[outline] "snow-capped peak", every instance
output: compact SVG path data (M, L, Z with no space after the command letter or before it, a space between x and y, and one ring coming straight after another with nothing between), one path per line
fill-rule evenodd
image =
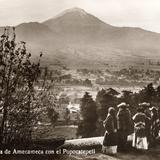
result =
M85 15L88 13L84 12L86 11L82 9L77 7L73 7L75 8L68 9L67 8L66 13L69 12L78 12Z
M76 13L74 12L81 14L79 15L83 16L88 14L85 12L86 11L82 9L77 7L73 7L75 8L68 9L63 12L55 17L56 18L60 17L68 13Z

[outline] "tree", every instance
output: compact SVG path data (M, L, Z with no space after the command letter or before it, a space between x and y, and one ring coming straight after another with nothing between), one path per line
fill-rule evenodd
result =
M66 122L67 126L68 125L71 117L70 116L70 110L67 108L66 107L64 118Z
M93 100L91 96L90 96L88 92L86 92L82 99L81 108L81 115L83 119L84 120L80 121L80 125L79 123L77 134L83 137L83 138L96 136L96 123L97 119L96 108L96 104Z
M91 80L87 79L85 79L83 83L86 87L87 86L92 87L92 83Z
M26 46L26 42L22 41L20 43L16 43L16 39L15 28L13 28L13 37L9 36L9 32L8 29L4 29L4 33L1 37L0 42L0 106L2 113L2 117L0 129L0 142L7 144L15 142L25 143L30 140L33 129L37 122L40 114L44 112L45 108L44 103L47 96L48 92L46 92L49 88L45 77L40 89L38 86L38 90L34 87L40 82L38 82L40 74L40 60L42 56L42 52L39 58L36 63L31 61L31 53L27 52Z
M111 94L112 92L111 93L109 88L109 90L105 90L103 89L97 93L96 101L97 109L98 120L97 121L97 134L102 136L103 134L104 136L104 132L103 121L104 121L106 117L108 112L108 108L111 107L115 107L117 102L117 97L116 99L115 95Z
M57 107L58 109L59 107L58 101L55 94L52 92L55 92L50 90L46 89L48 90L43 90L39 93L37 94L39 95L36 95L37 98L35 103L39 104L38 105L39 110L37 114L37 119L42 123L46 123L50 122L53 127L55 127L57 121L59 117L59 113L57 112L56 111Z
M86 91L82 99L81 98L81 103L80 110L81 108L81 113L83 113L86 105L88 101L92 100L92 99L91 95L87 92Z
M120 99L121 102L125 102L131 106L133 102L132 100L133 96L133 92L125 90L123 90L122 93L122 95Z
M139 92L140 103L141 102L147 102L151 103L155 97L156 96L156 92L154 88L152 83L151 83L146 86L148 87L146 87Z

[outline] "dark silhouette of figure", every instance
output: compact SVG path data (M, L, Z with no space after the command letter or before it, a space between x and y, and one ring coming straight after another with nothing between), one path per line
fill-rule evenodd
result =
M124 103L122 103L117 106L119 109L117 115L117 125L118 141L118 150L121 151L126 151L127 149L127 138L130 133L131 129L131 114L129 109L127 108L128 106L127 104L123 102Z
M117 152L117 132L116 117L115 109L112 107L111 106L108 110L108 113L106 118L103 122L104 127L106 131L104 137L102 149L103 152L107 154L116 154Z

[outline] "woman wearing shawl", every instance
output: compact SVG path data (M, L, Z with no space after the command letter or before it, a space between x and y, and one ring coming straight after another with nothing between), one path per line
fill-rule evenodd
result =
M119 110L118 109L117 118L117 125L118 141L118 151L125 151L128 149L127 142L127 138L129 134L130 136L132 128L131 115L129 108L128 110L128 105L124 102L121 103L117 106Z
M144 111L142 107L141 107L137 109L137 113L133 116L134 126L134 133L132 146L138 149L147 150L148 148L147 136L146 129L147 124L145 123L147 122L146 119L148 119L148 118L145 113L142 112Z
M158 137L159 129L159 122L158 115L158 111L156 107L153 107L150 109L151 113L151 133L150 131L151 137L151 146L155 146L156 144L156 138Z
M112 107L111 106L108 110L108 114L106 118L103 123L104 127L106 131L104 137L102 149L103 153L110 154L116 154L117 152L117 134L116 119L115 109Z

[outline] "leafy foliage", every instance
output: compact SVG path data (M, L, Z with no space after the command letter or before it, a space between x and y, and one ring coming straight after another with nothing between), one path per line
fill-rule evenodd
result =
M84 138L96 136L96 125L97 117L96 108L96 104L93 100L91 96L90 96L88 92L87 91L82 99L81 108L81 114L83 119L80 123L78 128L78 132L77 134L82 136Z
M20 43L16 43L16 39L15 28L13 28L13 37L9 36L9 30L7 29L4 30L4 34L1 36L0 43L0 98L1 118L0 139L1 143L12 143L19 142L24 143L31 139L31 136L33 128L37 123L40 117L41 113L43 113L47 110L45 104L47 105L46 101L51 102L48 98L48 93L49 85L46 80L46 75L44 75L43 81L41 87L38 87L39 91L35 87L39 82L40 72L41 74L40 65L40 60L43 54L41 53L37 62L36 63L31 61L31 53L27 52L26 46L26 42L22 41Z

